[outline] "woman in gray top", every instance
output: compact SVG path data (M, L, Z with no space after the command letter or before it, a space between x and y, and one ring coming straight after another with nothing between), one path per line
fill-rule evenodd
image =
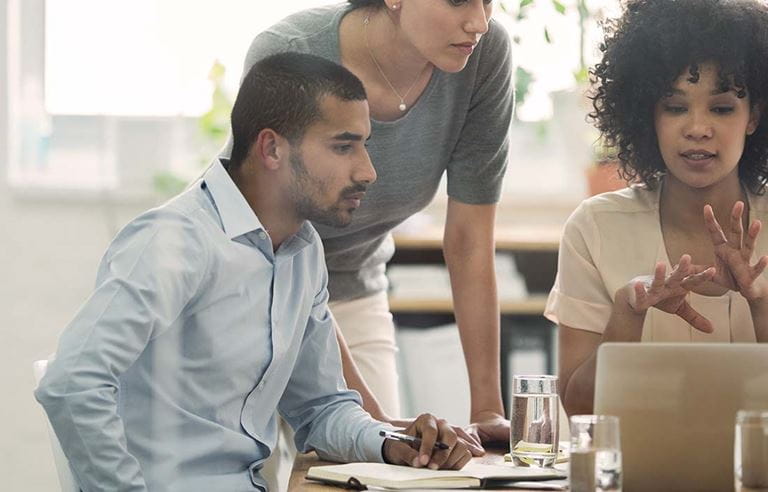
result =
M500 390L499 347L499 314L494 271L494 220L508 154L508 133L513 107L510 43L504 28L490 19L494 6L492 0L350 0L345 3L298 12L256 36L247 54L244 73L258 60L279 51L295 51L319 55L343 65L364 81L372 120L372 136L367 147L379 178L368 192L351 225L341 229L314 224L323 239L330 278L331 307L341 331L339 336L347 383L362 394L364 406L376 419L391 420L398 412L394 330L386 295L385 265L395 250L390 230L429 203L435 195L443 173L447 172L448 204L443 248L452 286L455 312L468 369L471 392L471 435L483 441L507 441L510 424L505 420Z

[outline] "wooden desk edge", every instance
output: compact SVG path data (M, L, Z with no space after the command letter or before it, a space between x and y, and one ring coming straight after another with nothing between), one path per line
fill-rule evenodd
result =
M453 303L451 299L429 298L406 298L390 297L389 301L390 305L390 310L395 313L423 312L440 313L453 313ZM526 298L517 300L504 300L500 301L500 308L501 314L508 315L542 315L545 309L548 295L543 293L541 294L533 294Z

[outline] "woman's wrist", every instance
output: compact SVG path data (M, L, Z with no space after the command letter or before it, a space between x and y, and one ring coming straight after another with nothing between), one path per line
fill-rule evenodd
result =
M640 341L642 334L642 329L647 311L647 309L638 311L630 302L632 284L627 284L616 292L610 320L603 334L602 342L631 342Z

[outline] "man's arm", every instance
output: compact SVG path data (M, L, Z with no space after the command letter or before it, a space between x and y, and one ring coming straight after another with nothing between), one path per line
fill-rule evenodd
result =
M500 389L500 318L497 294L494 261L495 248L494 237L495 204L481 205L470 205L449 199L443 246L445 260L450 274L455 313L468 371L471 395L471 420L483 441L503 441L509 438L509 422L503 418L504 412Z
M328 293L326 288L327 274L324 274L323 288L316 296L294 369L277 409L295 431L296 446L302 452L315 449L321 457L335 461L383 461L382 450L383 439L377 432L391 427L375 420L360 406L361 400L356 392L348 389L343 378L340 351L334 328L335 323L327 306Z
M61 336L57 353L35 394L46 411L80 487L87 491L105 490L144 491L146 487L139 461L128 452L124 426L117 410L120 375L134 363L151 339L173 323L198 285L203 272L189 261L204 256L199 249L193 252L194 234L190 234L190 225L175 220L162 220L149 214L136 220L120 233L103 258L97 279L97 287Z

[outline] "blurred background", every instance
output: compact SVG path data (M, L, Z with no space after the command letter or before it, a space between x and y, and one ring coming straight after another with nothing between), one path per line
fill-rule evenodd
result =
M169 198L202 172L226 139L229 111L237 89L245 53L255 34L292 12L330 2L326 0L220 0L212 3L169 0L0 0L0 309L0 386L5 397L0 409L0 467L4 490L47 491L58 488L43 412L33 399L32 362L52 355L59 333L91 292L99 258L115 233L136 214ZM554 372L552 328L542 318L543 301L554 274L558 229L579 201L590 193L589 176L613 171L587 122L587 67L596 59L600 20L617 12L617 0L496 0L495 18L509 31L515 45L517 109L511 130L512 150L499 215L500 236L513 238L499 245L498 266L505 334L503 359L505 372ZM392 266L393 303L400 329L404 412L436 411L459 423L467 418L468 394L409 394L409 387L426 382L435 389L446 386L427 370L430 354L438 360L457 360L450 380L466 379L439 255L439 243L429 242L431 231L439 231L445 207L445 193L441 193L429 209L400 229L396 265ZM414 274L420 279L420 291L408 290Z

